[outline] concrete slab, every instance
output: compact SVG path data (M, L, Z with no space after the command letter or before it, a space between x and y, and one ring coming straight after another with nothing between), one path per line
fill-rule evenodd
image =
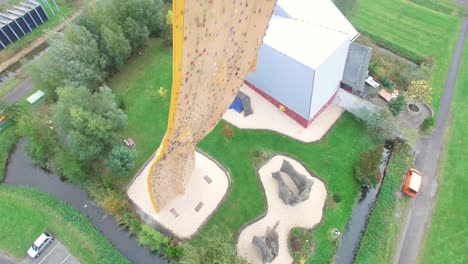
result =
M127 194L138 210L137 211L148 224L160 226L173 235L181 239L187 239L193 236L207 221L216 209L227 193L230 181L226 171L210 158L199 152L195 154L196 165L184 194L176 197L157 213L154 209L149 198L147 177L152 161L148 162L144 169L143 168L128 189Z
M333 125L339 118L343 112L343 109L333 104L327 107L309 127L305 128L299 124L285 113L280 110L245 84L239 90L250 97L251 105L253 110L253 114L246 117L242 114L232 110L228 110L223 116L223 119L228 122L241 129L271 130L307 143L317 141L324 137Z

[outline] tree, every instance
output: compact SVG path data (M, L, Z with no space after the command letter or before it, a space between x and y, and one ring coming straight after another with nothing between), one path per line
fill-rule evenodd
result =
M109 156L108 161L110 167L113 172L118 174L122 174L128 172L135 167L136 152L122 145L118 145L113 148Z
M50 45L49 52L44 56L31 64L30 71L31 75L36 82L41 85L45 85L54 89L59 86L71 86L76 87L81 86L94 87L102 81L103 75L101 68L101 57L97 43L92 34L84 27L71 24L66 27L63 32L57 33L50 41Z
M173 25L173 14L172 10L168 10L166 14L166 25L171 26Z
M71 87L57 88L58 101L53 108L53 122L57 130L61 142L80 160L84 161L97 159L103 155L110 146L113 141L116 131L121 128L126 124L126 116L117 106L110 88L106 87L101 87L98 92L93 94L87 89L83 87L73 88Z
M379 167L382 161L383 145L379 145L374 148L372 148L362 153L359 162L355 167L354 171L356 180L360 183L369 185L373 187L379 183L381 178L381 175Z
M188 243L182 245L184 254L183 254L179 263L182 264L194 264L217 263L246 264L246 262L238 257L236 251L235 247L233 244L232 237L229 233L223 232L216 226L212 226L205 232L200 235L199 240L199 244L204 246L196 247Z
M223 125L222 129L222 133L223 135L226 139L227 140L231 139L234 135L234 131L231 125L226 123L226 124Z
M108 66L110 71L117 68L123 64L130 54L131 51L129 41L125 37L123 31L121 27L117 25L113 25L111 29L105 25L101 25L100 32L102 40L102 50L107 56L109 60Z
M393 115L394 116L398 116L398 115L404 108L406 104L406 100L404 96L401 94L399 94L396 99L391 100L388 104L389 109Z
M425 80L415 80L410 83L410 84L405 94L409 101L418 102L426 104L430 104L432 100L432 86Z
M395 117L391 114L390 110L386 109L382 111L373 112L365 108L362 108L357 111L356 115L363 120L367 127L369 133L376 141L381 142L387 139L391 139L395 136L397 129L397 125Z
M142 47L144 43L145 43L149 36L149 32L146 26L142 26L138 24L135 20L130 17L127 17L124 23L123 27L125 35L125 36L128 40L131 46L132 50L134 50Z
M14 120L16 120L21 116L23 112L23 108L21 107L17 104L10 104L5 101L1 100L0 101L0 117L3 115L5 115Z
M143 8L144 12L143 18L146 18L145 23L145 24L151 34L162 32L160 31L163 29L164 23L164 15L163 10L164 10L162 1L160 0L140 0L142 3Z

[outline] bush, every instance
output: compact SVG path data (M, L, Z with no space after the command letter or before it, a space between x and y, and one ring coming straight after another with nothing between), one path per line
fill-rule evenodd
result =
M247 263L238 257L233 241L232 236L225 232L221 232L217 226L212 226L198 237L199 246L195 246L187 243L183 245L184 253L179 263L182 264L194 264L217 263L243 264Z
M222 129L222 133L224 137L228 140L232 138L234 134L234 131L231 125L226 123L226 124L223 125Z
M121 145L116 145L112 150L109 156L108 161L110 167L113 172L117 174L121 174L126 173L133 169L135 166L136 154L134 150L130 149L125 146Z
M173 260L177 261L178 260L182 257L183 253L183 248L178 246L173 245L169 245L166 250L166 256L169 260Z
M430 104L432 100L432 93L433 89L429 82L425 80L415 80L410 83L406 92L406 96L410 101L414 102L418 102L426 104Z
M393 90L395 83L392 81L386 78L383 78L382 80L382 84L386 89L387 87L390 91L394 91Z
M126 198L121 195L119 195L114 191L109 190L108 189L107 194L104 198L103 202L103 207L105 211L112 215L117 216L125 214L129 209L129 205L127 201L126 202Z
M340 203L342 201L342 197L341 193L334 193L332 199L333 197L333 201L336 203Z
M138 237L138 241L140 245L148 247L151 251L161 253L159 254L164 254L169 242L169 238L162 234L156 230L149 226L144 224L143 226L142 224L142 229Z
M424 120L420 126L420 129L424 132L430 132L434 126L435 124L435 118L433 117L429 117L425 119Z
M398 97L390 101L388 104L389 109L393 116L398 116L398 115L404 108L406 104L406 100L404 96L401 93Z
M357 181L362 184L366 184L373 187L377 185L381 178L381 174L379 169L382 159L383 145L379 145L374 148L372 148L362 153L359 162L354 169L354 175Z
M141 231L142 229L140 220L136 218L133 214L126 212L117 218L117 220L120 226L125 229L129 231L132 235L138 235Z
M397 129L396 119L395 118L390 111L391 110L386 109L383 111L379 111L373 112L365 108L360 108L356 113L357 116L363 120L367 127L368 132L376 141L380 143L388 139L393 139Z
M88 168L84 167L84 163L81 162L66 150L62 148L58 147L57 152L54 156L53 162L52 166L54 166L54 173L61 175L68 180L73 183L81 183L85 181L88 177L89 173Z

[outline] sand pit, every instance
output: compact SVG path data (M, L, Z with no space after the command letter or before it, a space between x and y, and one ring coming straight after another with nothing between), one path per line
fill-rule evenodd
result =
M188 184L185 194L176 197L157 213L153 209L148 192L147 176L152 162L150 161L134 180L127 191L129 197L136 207L138 212L145 222L153 226L157 226L168 232L172 235L181 239L187 239L192 237L206 222L226 195L229 185L229 177L224 169L223 169L215 162L203 154L197 151L195 157L196 161L196 165L191 178Z
M237 251L239 255L250 263L257 264L263 263L261 251L252 243L253 236L263 236L268 226L272 227L279 221L277 229L279 240L279 245L278 256L274 259L272 263L283 264L293 263L293 259L290 254L287 243L288 236L292 228L297 227L310 229L321 221L327 193L324 183L317 178L311 176L309 172L298 162L288 157L276 155L259 170L259 174L266 196L268 208L267 214L262 218L244 228L239 235L237 246ZM314 181L310 194L308 199L294 206L287 205L279 198L278 183L272 176L272 173L278 171L283 163L283 159L289 161L297 172L306 176Z
M228 122L241 129L255 129L275 131L285 135L307 143L320 140L330 129L339 118L343 112L343 109L334 104L329 105L312 123L308 128L305 128L299 124L285 113L281 111L271 103L245 84L243 84L240 90L242 92L250 97L251 105L254 113L246 117L244 117L242 113L238 113L233 110L227 110L223 116L223 119Z

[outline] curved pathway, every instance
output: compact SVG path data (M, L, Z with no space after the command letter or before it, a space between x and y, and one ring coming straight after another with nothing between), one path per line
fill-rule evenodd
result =
M100 230L122 254L128 258L133 264L141 264L152 263L156 264L163 263L169 263L163 257L153 254L146 247L141 247L135 238L130 236L128 232L121 230L119 226L113 217L108 215L98 206L88 199L87 192L75 185L68 183L62 182L59 177L48 173L32 164L25 150L26 139L20 139L10 157L6 172L5 185L17 185L28 186L38 190L46 192L59 199L69 204L77 209L88 217L96 228Z
M436 193L438 186L437 181L438 163L451 102L462 56L466 37L468 32L468 17L465 17L463 22L452 58L451 63L442 97L439 111L437 117L436 126L432 136L433 137L421 139L418 143L419 147L419 152L416 158L415 165L424 175L420 192L411 202L411 207L407 222L404 228L403 237L395 256L395 261L402 264L411 263L417 263L422 244L429 225L431 221L432 211L435 201Z

